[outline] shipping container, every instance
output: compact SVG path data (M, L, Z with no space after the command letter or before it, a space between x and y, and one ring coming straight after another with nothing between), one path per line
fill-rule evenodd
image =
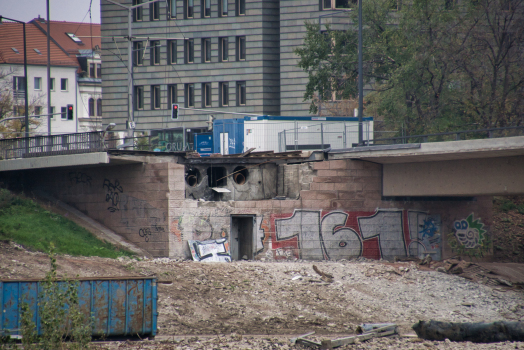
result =
M124 278L82 278L70 280L78 283L78 295L80 311L88 318L93 321L92 335L96 337L123 336L144 336L155 337L157 329L157 284L155 278L137 277L126 277ZM37 329L38 334L42 334L41 320L39 312L38 298L41 293L44 281L38 280L0 280L0 335L20 335L22 304L27 303ZM65 288L67 282L59 281L57 283Z

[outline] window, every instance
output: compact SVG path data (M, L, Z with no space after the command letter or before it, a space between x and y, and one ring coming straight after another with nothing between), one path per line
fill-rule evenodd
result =
M50 78L50 90L53 91L55 90L55 78Z
M188 18L193 18L194 14L194 0L185 0L186 6L185 17Z
M206 107L210 107L212 103L211 86L211 84L209 83L203 83L201 87L202 95L202 108Z
M228 106L229 104L229 84L226 82L221 82L223 83L219 83L219 96L220 106Z
M55 111L55 107L53 106L51 106L50 109L49 113L51 114L50 117L53 118L54 118Z
M219 0L219 15L220 17L224 17L228 15L228 0Z
M241 36L236 38L236 53L237 61L241 61L246 59L246 40L245 36Z
M168 85L168 108L170 109L172 105L177 103L177 85Z
M149 9L150 21L159 20L160 18L160 1L156 1L158 2L154 2L149 5L150 6Z
M67 36L71 38L74 42L78 44L83 45L83 44L80 38L79 38L73 33L66 33Z
M201 44L201 48L202 52L201 55L202 63L209 62L211 62L211 39L207 38L206 39L202 39Z
M96 76L96 72L95 65L94 63L90 63L89 66L89 75L91 78L95 78Z
M67 107L61 107L61 119L66 120L67 118Z
M150 54L150 64L153 65L159 65L160 63L160 41L151 41Z
M185 84L185 108L194 107L194 84Z
M177 62L177 41L175 40L171 40L169 41L168 42L168 64L176 64Z
M66 78L61 78L61 91L67 91L68 87L68 79Z
M161 99L160 86L158 85L153 85L155 86L151 86L151 109L160 109L161 107Z
M34 89L37 90L41 90L42 86L41 87L42 78L40 77L35 77L34 80Z
M236 0L235 2L235 6L236 16L246 15L245 14L245 0Z
M96 72L97 78L102 78L101 71L101 64L96 64Z
M185 42L185 63L193 63L194 61L194 39L186 39Z
M42 111L42 107L40 106L35 106L34 109L34 113L35 117L40 118L41 113Z
M246 104L246 83L245 81L243 82L237 82L236 87L236 92L237 106L242 106Z
M16 92L25 92L25 81L24 77L13 77L13 90Z
M94 99L92 98L90 98L88 102L88 112L90 117L93 117L95 115L94 108L95 108L94 103Z
M219 38L219 56L221 61L228 61L228 38Z
M358 0L321 0L320 3L321 10L341 9L350 8L356 7L358 4Z
M144 107L144 93L143 86L136 86L135 89L135 110L142 110Z
M201 16L202 18L211 16L211 0L200 0L202 1L201 10Z
M135 22L142 21L143 19L143 9L141 6L134 9L133 10L133 18ZM133 5L138 5L142 3L142 0L133 0Z
M139 66L143 65L143 52L144 54L143 42L139 41L135 41L134 43L133 41L133 54L134 54L133 58L134 64L135 66Z
M97 101L97 116L102 116L102 99L98 98Z
M177 12L177 7L176 9L177 1L178 0L168 0L168 18L176 18Z

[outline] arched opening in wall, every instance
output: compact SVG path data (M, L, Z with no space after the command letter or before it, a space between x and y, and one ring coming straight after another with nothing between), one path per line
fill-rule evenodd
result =
M208 182L208 186L211 187L215 187L226 186L227 184L227 173L225 168L223 167L209 167L207 170Z
M233 176L234 182L237 184L242 185L246 183L248 178L248 169L242 166L239 166L235 168L233 172L234 175Z
M186 178L185 179L187 184L191 187L195 187L201 180L201 176L199 171L197 170L199 169L189 169L186 174Z

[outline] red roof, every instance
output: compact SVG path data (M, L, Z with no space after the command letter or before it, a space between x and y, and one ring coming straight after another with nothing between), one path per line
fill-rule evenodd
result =
M23 25L20 23L4 22L0 26L0 63L17 64L24 64ZM34 25L30 24L26 24L26 29L27 63L31 65L47 65L47 42L46 35ZM50 45L51 61L51 65L56 66L79 66L76 57L68 55L55 44L51 41ZM18 53L12 49L17 49Z
M64 50L69 53L78 54L80 50L91 50L96 46L101 47L101 25L97 24L57 21L50 21L50 33L53 40ZM41 18L36 18L30 22L41 29L45 35L47 32L47 22ZM68 33L75 35L75 41L68 34Z

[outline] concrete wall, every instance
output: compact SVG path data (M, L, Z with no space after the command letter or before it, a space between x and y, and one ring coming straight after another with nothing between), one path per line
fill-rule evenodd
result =
M190 257L187 240L225 239L229 245L239 244L230 238L232 217L236 215L253 215L256 225L253 231L252 250L255 259L275 260L284 259L335 259L363 257L376 259L431 254L435 260L457 254L451 250L450 243L461 249L476 249L485 253L490 249L491 197L479 197L472 200L384 201L381 195L382 170L380 165L364 161L338 160L284 166L284 184L286 199L219 201L205 201L185 198L185 169L172 158L151 157L143 164L77 168L73 170L34 171L24 177L27 188L42 189L77 208L156 256Z

